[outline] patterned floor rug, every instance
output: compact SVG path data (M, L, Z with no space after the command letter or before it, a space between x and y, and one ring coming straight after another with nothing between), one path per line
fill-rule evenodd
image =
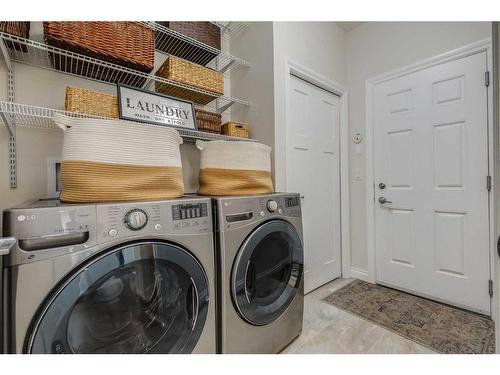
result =
M490 354L495 352L495 335L494 322L483 316L378 285L368 283L356 280L327 296L323 301L376 324L436 351L449 354Z

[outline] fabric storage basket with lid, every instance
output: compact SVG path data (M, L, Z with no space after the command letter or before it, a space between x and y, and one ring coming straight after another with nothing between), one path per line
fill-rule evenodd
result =
M271 148L261 143L242 141L205 141L197 140L196 144L201 153L199 184L198 193L202 195L211 195L215 196L224 195L228 196L265 194L274 192L271 176Z
M171 199L183 196L184 190L180 151L181 138L176 130L168 127L141 124L122 120L108 120L72 117L56 113L53 118L57 126L64 130L61 170L61 179L62 189L60 199L65 202L93 202Z

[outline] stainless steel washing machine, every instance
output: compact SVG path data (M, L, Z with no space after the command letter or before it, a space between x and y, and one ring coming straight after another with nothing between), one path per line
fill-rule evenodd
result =
M216 353L214 249L210 198L185 198L180 200L110 204L62 204L58 201L40 201L4 212L4 236L14 236L17 240L4 266L5 346L10 353Z
M303 316L303 256L302 225L300 199L298 194L277 193L270 195L214 198L213 204L216 212L216 250L218 257L218 311L219 351L223 353L277 353L296 338L302 330Z

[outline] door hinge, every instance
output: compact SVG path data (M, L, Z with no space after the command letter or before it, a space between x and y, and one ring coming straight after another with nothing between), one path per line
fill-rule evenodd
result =
M493 295L493 280L490 279L488 282L488 288L490 297L494 296Z
M491 72L487 71L485 73L485 86L487 86L487 88L490 84L490 73Z
M487 181L486 183L488 192L489 191L491 191L492 187L492 180L490 175L488 175L487 177Z

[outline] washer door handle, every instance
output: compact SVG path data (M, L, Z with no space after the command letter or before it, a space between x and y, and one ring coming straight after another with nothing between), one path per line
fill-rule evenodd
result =
M194 331L197 322L199 301L198 292L194 279L191 276L191 286L192 290L191 297L191 301L189 301L191 306L192 326L191 330Z

